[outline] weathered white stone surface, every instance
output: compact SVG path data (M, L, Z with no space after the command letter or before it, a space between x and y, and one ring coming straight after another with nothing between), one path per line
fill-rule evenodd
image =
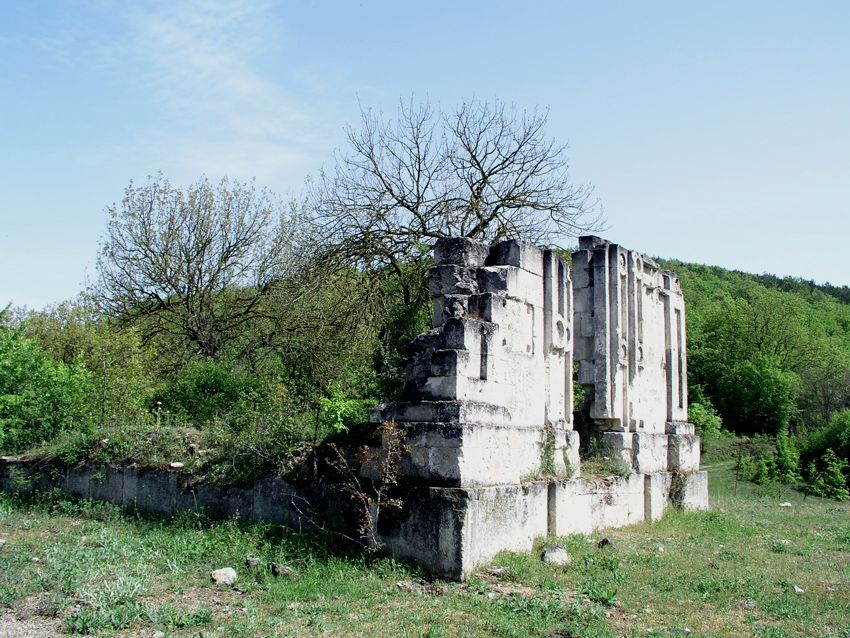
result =
M414 354L404 372L406 386L403 401L383 406L373 414L373 421L392 420L405 426L410 453L403 463L402 474L422 487L409 494L411 504L405 518L380 532L393 553L422 561L444 575L460 577L505 549L530 550L536 536L582 533L659 518L670 502L689 508L707 507L707 481L699 471L699 442L687 420L684 302L676 276L642 255L594 237L584 237L573 257L573 272L557 253L514 241L489 247L462 239L438 241L429 285L433 301L433 329L410 344ZM580 364L579 382L585 387L588 434L600 437L605 453L633 470L631 475L600 480L580 479L579 434L572 428L573 359ZM538 476L546 481L526 482Z
M438 241L429 286L433 301L433 329L411 343L412 357L403 372L405 387L403 401L378 408L372 420L407 424L411 454L404 467L407 475L439 485L471 486L516 483L541 473L565 474L578 471L578 438L572 435L572 289L568 264L556 252L510 240L490 247L463 238Z
M665 433L667 422L687 422L687 388L684 299L677 278L673 273L661 270L656 262L640 254L596 237L582 237L572 262L575 303L575 321L578 331L575 341L575 358L580 364L580 382L588 391L591 418L606 422L608 430Z

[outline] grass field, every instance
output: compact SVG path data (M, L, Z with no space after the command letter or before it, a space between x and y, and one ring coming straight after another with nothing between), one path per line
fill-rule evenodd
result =
M427 582L414 566L341 549L339 541L294 533L269 525L207 522L191 515L161 521L127 514L110 505L72 501L55 494L25 503L0 495L0 594L0 636L33 637L62 635L226 637L297 636L581 636L679 636L850 637L850 504L804 497L786 488L736 485L729 460L709 462L712 511L704 512L669 511L661 521L604 533L613 545L598 549L599 534L558 539L574 558L568 568L542 564L538 554L504 554L465 583ZM229 565L239 572L235 588L212 585L208 572ZM271 561L292 568L292 575L271 576L266 566ZM243 564L248 554L260 557L261 567L249 568Z

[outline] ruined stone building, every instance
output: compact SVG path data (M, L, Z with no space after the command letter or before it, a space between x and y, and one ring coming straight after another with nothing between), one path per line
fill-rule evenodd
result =
M505 549L529 551L535 538L584 532L658 518L670 501L689 508L707 508L707 476L699 470L699 441L687 419L687 392L684 301L676 276L645 256L595 237L582 237L570 264L556 252L511 240L491 246L463 239L439 240L429 281L433 305L433 328L410 344L413 354L404 371L405 390L401 401L381 406L373 415L373 422L394 421L404 429L409 450L402 471L407 493L405 513L381 524L380 536L394 554L415 559L448 576L460 577ZM621 475L582 478L580 444L593 445ZM574 367L585 398L573 421Z
M531 550L535 538L581 533L658 518L670 502L686 508L707 508L707 475L699 470L699 442L687 420L685 308L677 277L642 255L595 237L583 237L569 264L558 252L512 241L491 246L458 238L438 241L429 283L433 304L432 329L411 342L402 400L375 409L374 423L391 422L403 432L405 448L398 483L403 509L380 515L376 539L396 556L416 559L440 575L459 579L503 550ZM97 498L145 511L167 513L198 508L212 515L279 522L298 529L316 523L309 507L354 518L328 475L293 483L282 477L268 477L248 488L183 483L176 472L140 470L134 466L114 468L46 467L0 456L0 489L13 492L23 489L17 476L28 475L27 490L58 487L86 498ZM605 461L602 467L582 467L580 448L595 450ZM374 442L373 458L390 446ZM578 410L573 409L579 386L584 399ZM370 469L364 464L361 477L370 478Z

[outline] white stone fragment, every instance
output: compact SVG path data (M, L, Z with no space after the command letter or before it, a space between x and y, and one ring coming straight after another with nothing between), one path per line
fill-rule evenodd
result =
M227 567L215 570L210 573L211 580L216 584L229 586L234 584L237 579L237 572L232 568Z
M541 559L543 562L559 566L567 566L572 562L572 558L563 546L557 545L556 545L545 548L541 555Z

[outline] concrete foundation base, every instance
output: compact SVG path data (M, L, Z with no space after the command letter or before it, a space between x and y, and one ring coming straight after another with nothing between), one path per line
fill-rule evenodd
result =
M530 551L536 538L590 533L594 531L658 519L667 507L674 505L689 509L704 509L708 507L707 476L705 472L682 474L660 472L594 480L576 479L556 481L537 481L515 485L462 488L414 488L405 494L406 506L404 512L392 519L383 518L379 533L389 552L396 557L415 560L428 566L439 576L461 580L478 566L490 562L500 551Z

